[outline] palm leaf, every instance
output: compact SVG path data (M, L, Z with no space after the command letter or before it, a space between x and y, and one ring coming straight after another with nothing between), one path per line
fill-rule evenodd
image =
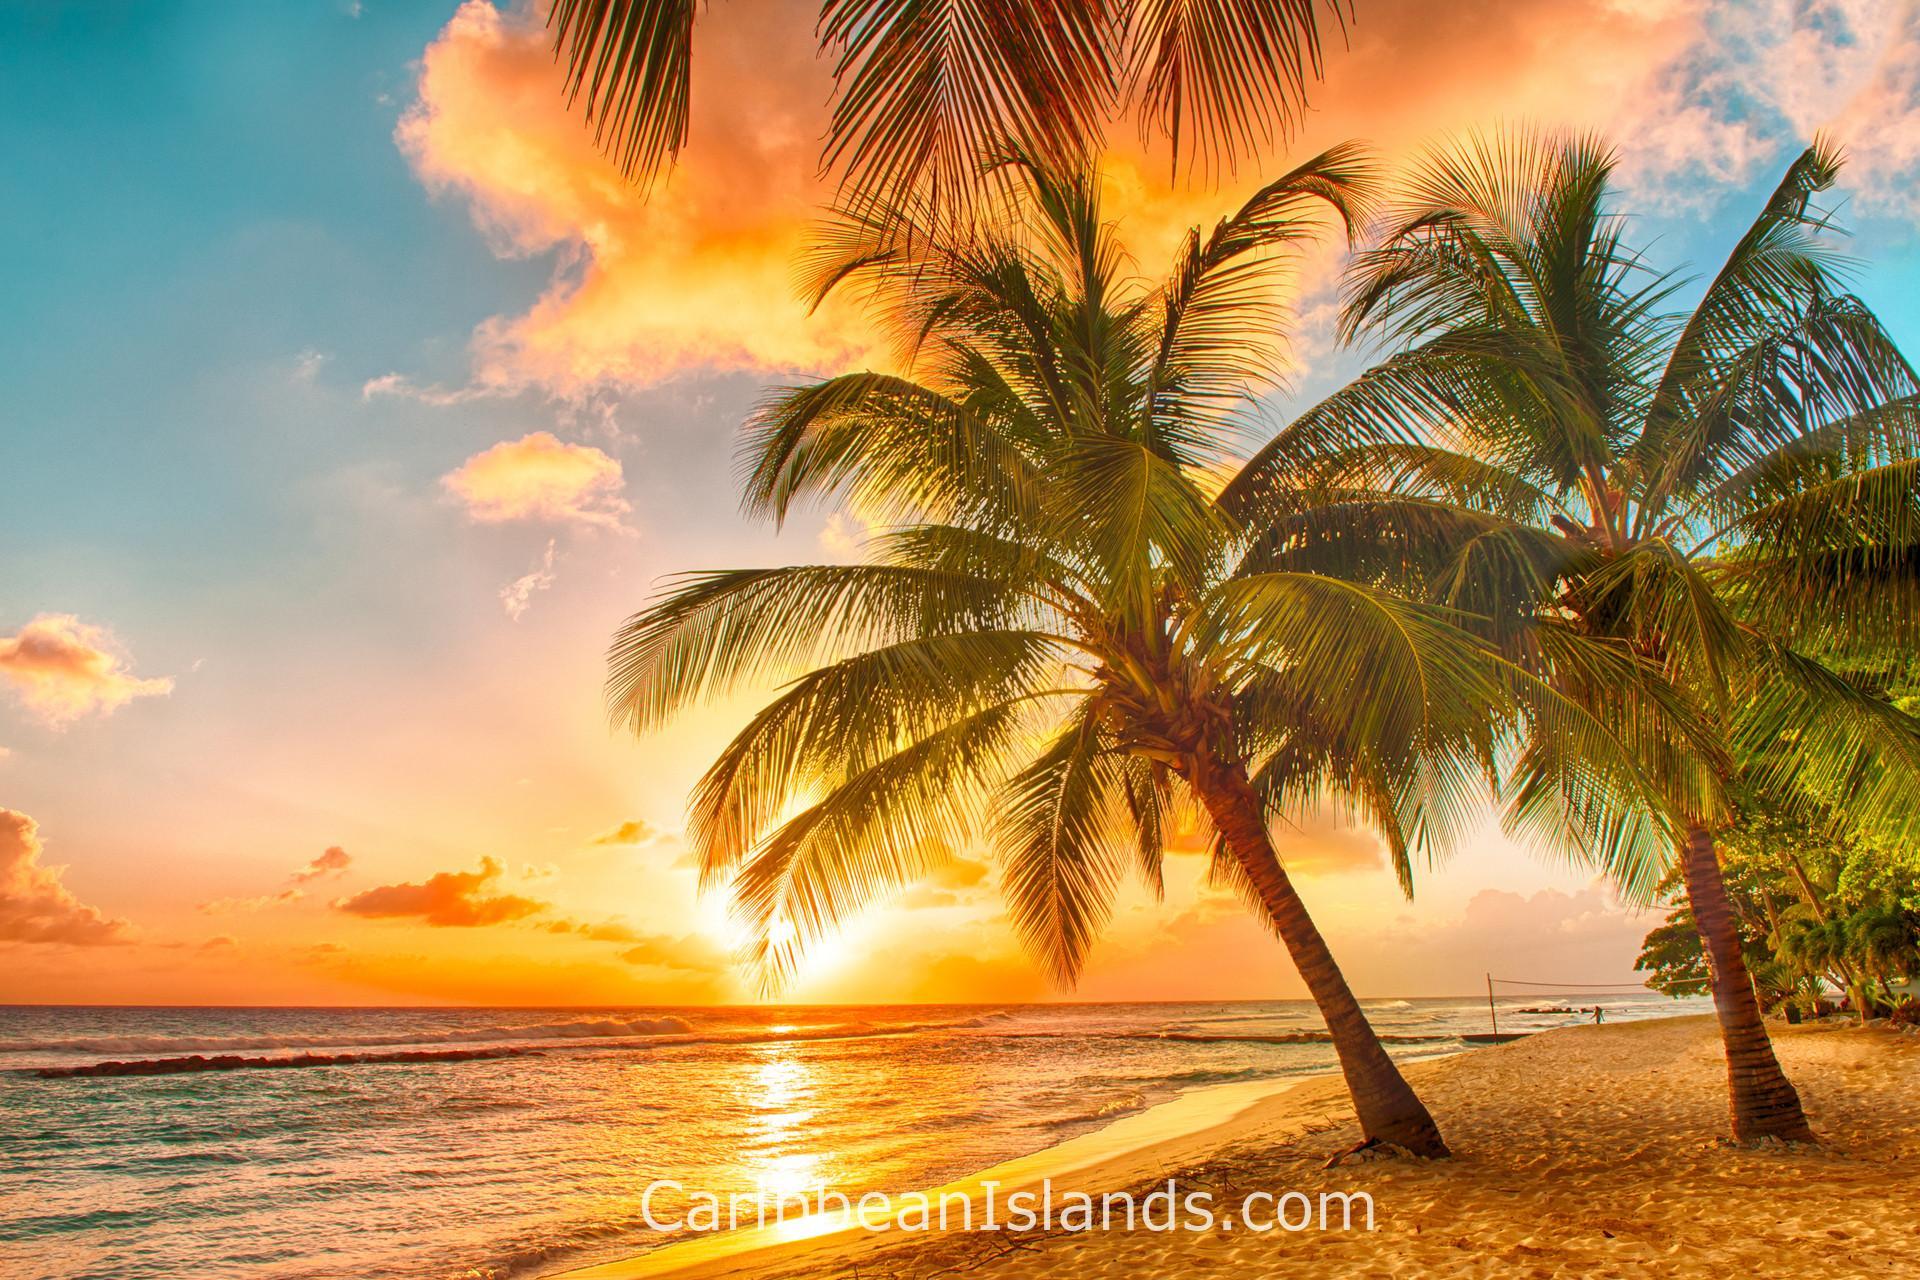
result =
M556 56L565 58L565 83L570 106L585 94L583 112L598 145L608 152L628 179L650 183L676 158L687 140L690 115L693 22L700 0L554 0L547 21L554 33Z
M1096 717L1085 709L1075 715L1032 763L1008 780L995 800L994 844L999 852L1002 888L1017 935L1059 984L1069 987L1077 978L1095 938L1110 916L1113 898L1137 837L1126 820L1126 775L1121 758L1103 744Z

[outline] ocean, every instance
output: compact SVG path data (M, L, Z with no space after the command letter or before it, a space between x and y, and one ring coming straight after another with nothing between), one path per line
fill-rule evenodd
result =
M656 1179L711 1193L927 1188L1072 1137L1200 1085L1323 1072L1335 1064L1316 1010L1306 1001L1256 1003L992 1006L543 1009L0 1008L0 1276L8 1280L299 1280L343 1277L514 1280L638 1252L667 1242L641 1219L639 1196ZM1484 997L1366 1001L1369 1016L1397 1058L1460 1051L1460 1034L1488 1029ZM39 1075L109 1061L152 1063L192 1055L239 1058L237 1068L171 1075ZM1613 1021L1705 1011L1709 1005L1646 994L1603 998ZM1519 1012L1555 997L1501 1000L1502 1031L1566 1026L1579 1015ZM255 1065L298 1055L361 1059L293 1069ZM673 1211L676 1193L662 1193L655 1211Z

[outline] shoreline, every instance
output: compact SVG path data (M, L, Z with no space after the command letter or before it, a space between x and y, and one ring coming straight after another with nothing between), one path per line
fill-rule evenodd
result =
M1105 1127L925 1193L975 1192L993 1178L1002 1196L1046 1176L1060 1189L1120 1193L1177 1180L1182 1186L1365 1195L1380 1214L1376 1229L1256 1235L1248 1231L871 1231L820 1216L685 1239L624 1259L540 1274L544 1280L640 1280L644 1277L746 1276L822 1280L858 1273L918 1278L963 1271L1012 1280L1067 1275L1107 1280L1210 1270L1408 1277L1621 1273L1676 1277L1790 1273L1903 1274L1920 1254L1920 1230L1910 1206L1920 1202L1920 1035L1826 1024L1774 1030L1776 1047L1823 1141L1819 1147L1739 1147L1726 1140L1725 1062L1711 1015L1549 1030L1506 1045L1405 1060L1406 1074L1433 1110L1455 1152L1452 1160L1363 1159L1325 1168L1326 1158L1359 1138L1337 1073L1201 1087Z
M989 1190L1000 1199L1050 1180L1061 1190L1114 1191L1135 1185L1169 1163L1202 1155L1257 1111L1266 1111L1300 1088L1338 1077L1337 1067L1290 1076L1198 1086L1090 1131L931 1188L914 1188L893 1197L918 1193L937 1203L947 1196L965 1195L978 1207ZM537 1280L649 1280L653 1277L722 1274L733 1272L732 1262L755 1268L803 1262L805 1253L829 1252L837 1261L897 1246L927 1233L863 1227L858 1215L833 1210L747 1227L703 1233L681 1238L639 1254L562 1271L540 1273ZM1400 1059L1403 1066L1469 1054L1474 1047L1464 1046Z
M964 1195L979 1205L990 1181L1001 1197L1050 1179L1104 1186L1114 1175L1160 1151L1196 1143L1226 1131L1250 1111L1333 1073L1319 1072L1297 1076L1201 1086L1082 1134L994 1165L937 1187L912 1189L936 1202L946 1195ZM710 1274L729 1263L764 1265L792 1263L804 1252L827 1249L840 1258L896 1244L921 1233L868 1229L854 1216L836 1210L749 1227L705 1233L677 1240L638 1255L565 1271L542 1273L539 1280L640 1280L662 1276Z

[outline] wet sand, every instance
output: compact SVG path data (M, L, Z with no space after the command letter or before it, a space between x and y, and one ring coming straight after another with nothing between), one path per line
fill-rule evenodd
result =
M1537 1277L1754 1275L1903 1276L1920 1274L1920 1035L1831 1025L1778 1029L1775 1043L1824 1142L1820 1148L1740 1148L1726 1142L1724 1064L1712 1019L1693 1017L1563 1030L1408 1066L1408 1075L1434 1112L1456 1153L1448 1162L1382 1159L1322 1165L1359 1138L1337 1078L1205 1089L1071 1142L952 1185L977 1192L981 1178L998 1180L1001 1195L1051 1176L1057 1200L1067 1190L1147 1192L1172 1177L1182 1193L1207 1192L1223 1224L1209 1231L868 1232L817 1219L695 1240L633 1259L567 1273L569 1280L635 1280L643 1276L861 1277L902 1280L960 1273L1001 1278L1232 1275ZM1375 1228L1317 1230L1256 1232L1237 1220L1242 1198L1254 1192L1370 1195Z

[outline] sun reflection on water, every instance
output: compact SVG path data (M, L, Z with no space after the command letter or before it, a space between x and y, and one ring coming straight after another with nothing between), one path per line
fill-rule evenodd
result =
M747 1143L743 1143L743 1180L760 1188L768 1197L803 1193L821 1184L826 1154L809 1143L809 1122L814 1118L815 1074L792 1045L760 1045L760 1061L750 1076L752 1092Z

